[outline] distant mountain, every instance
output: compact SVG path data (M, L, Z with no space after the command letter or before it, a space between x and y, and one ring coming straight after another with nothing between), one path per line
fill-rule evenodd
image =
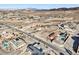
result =
M72 10L79 10L79 7L73 7L71 8L60 8L48 9L34 9L37 11L61 11Z
M0 11L7 11L5 10L10 11L26 11L24 10L31 11L61 11L74 10L79 10L79 7L74 7L68 8L62 7L64 8L57 8L47 9L43 9L31 8L20 9L16 8L18 9L11 9L13 8L9 9L0 9Z

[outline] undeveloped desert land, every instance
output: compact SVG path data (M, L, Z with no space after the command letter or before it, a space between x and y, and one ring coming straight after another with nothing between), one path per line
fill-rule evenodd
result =
M0 54L3 55L8 55L6 54L13 55L60 55L58 54L63 55L75 55L79 54L79 48L78 50L79 43L79 39L78 41L79 37L79 8L74 8L66 9L60 8L58 9L44 10L40 10L34 9L36 10L28 9L22 9L12 10L8 10L0 9Z

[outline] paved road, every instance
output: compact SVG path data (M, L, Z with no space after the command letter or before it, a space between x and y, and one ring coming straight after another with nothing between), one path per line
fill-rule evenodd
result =
M0 49L0 55L17 55L21 52L20 51L16 51L6 52L4 50Z
M12 29L14 29L25 34L38 41L45 44L51 48L52 48L55 53L55 54L59 54L61 52L66 55L68 55L68 53L64 50L55 45L51 44L48 43L44 41L40 38L34 36L28 33L18 29L13 27L9 25L3 24Z

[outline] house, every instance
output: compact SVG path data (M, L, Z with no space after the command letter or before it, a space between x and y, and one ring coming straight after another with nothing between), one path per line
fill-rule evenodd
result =
M56 33L54 32L52 32L52 33L48 35L48 39L52 42L56 37Z
M27 48L30 52L31 50L32 55L44 55L43 50L42 48L39 48L35 46L36 44L39 45L39 44L35 42L36 43L30 44L28 45Z
M73 51L76 53L78 53L79 51L78 47L79 49L78 45L79 47L79 35L78 34L74 36L72 36L73 41L74 39L73 47Z

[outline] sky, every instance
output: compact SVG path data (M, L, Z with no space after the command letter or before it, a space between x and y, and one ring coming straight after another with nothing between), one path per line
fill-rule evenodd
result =
M31 8L44 9L59 8L64 7L68 8L73 7L79 7L79 4L0 4L0 8L3 9L11 9L11 8L15 9L19 8L18 9Z

